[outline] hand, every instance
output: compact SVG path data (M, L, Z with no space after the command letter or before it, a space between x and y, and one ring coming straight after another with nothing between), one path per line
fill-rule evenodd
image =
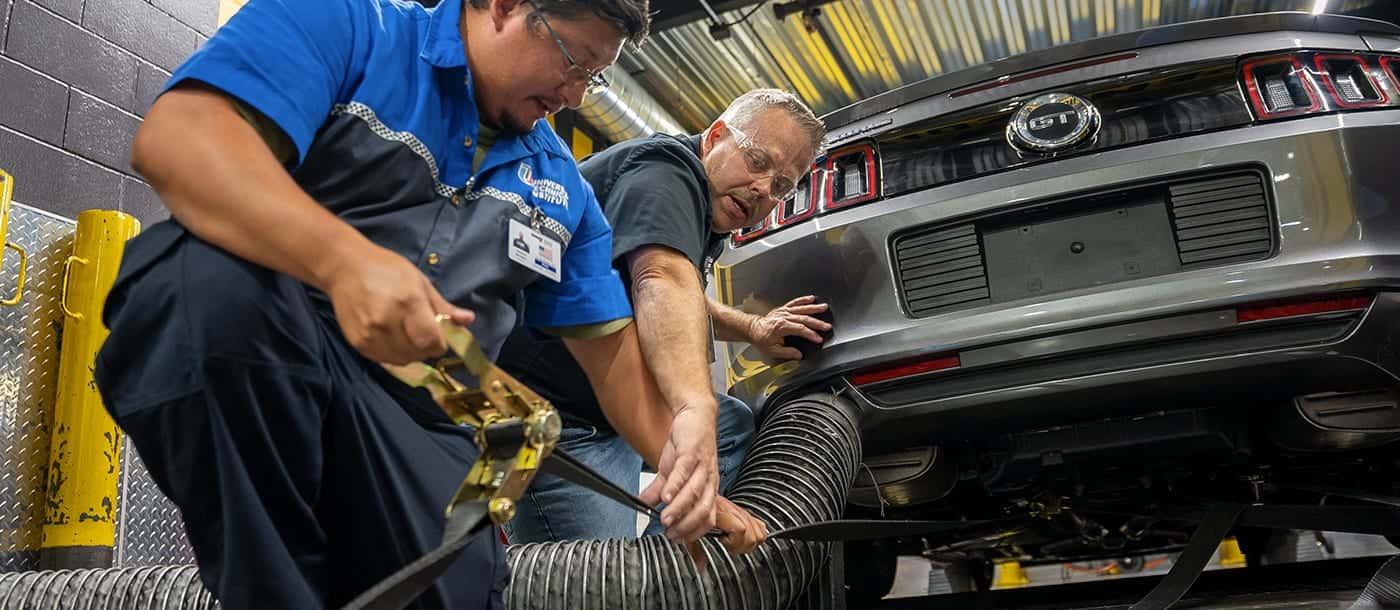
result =
M662 451L654 480L641 495L641 499L652 506L664 501L666 505L662 512L662 523L667 538L674 542L689 543L696 541L714 527L716 521L715 504L719 482L716 443L716 421L717 405L712 401L706 405L684 406L673 415L667 442Z
M755 517L746 510L736 505L726 498L718 496L716 510L717 514L716 527L726 533L721 540L726 549L733 554L745 554L751 552L767 540L768 532L766 524Z
M448 349L437 321L437 314L447 314L455 324L466 325L474 321L475 313L449 304L417 268L401 255L376 245L371 245L357 256L336 267L322 287L330 298L342 332L353 347L367 358L377 362L400 365L440 356Z
M785 346L783 340L788 336L795 335L819 344L824 340L818 333L828 331L832 328L830 324L811 316L827 310L828 305L824 303L814 303L817 297L809 295L794 299L783 305L754 320L750 327L750 343L770 358L788 360L801 359L802 355L798 349Z

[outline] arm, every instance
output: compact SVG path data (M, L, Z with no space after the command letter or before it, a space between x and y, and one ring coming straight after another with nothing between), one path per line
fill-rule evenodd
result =
M714 324L716 340L732 342L749 342L753 324L758 320L759 316L748 314L740 310L721 303L713 299L707 298L706 301L709 314Z
M307 195L291 178L283 163L300 162L344 84L356 72L358 32L366 23L363 3L344 0L316 3L265 1L248 5L173 74L170 88L153 106L133 143L132 166L146 178L179 222L196 235L234 255L301 280L329 294L341 327L354 347L372 359L400 364L445 351L434 314L449 313L458 324L470 321L471 313L448 305L418 270L401 256L374 245Z
M772 359L802 359L800 350L785 345L785 339L789 336L799 336L815 343L824 341L818 333L828 331L832 328L830 324L812 316L827 310L826 303L815 303L815 296L809 295L794 299L762 316L752 315L707 298L708 309L716 327L716 336L719 340L748 342Z
M662 522L673 540L695 541L716 524L716 496L718 484L715 406L707 409L688 404L669 407L643 359L634 324L616 333L589 339L564 338L565 344L583 369L609 421L623 438L648 462L656 466L657 476L641 497L652 506L663 500L667 505L662 513Z
M708 359L709 326L704 295L696 269L684 255L668 247L654 245L641 247L627 254L626 259L632 279L632 300L637 320L639 341L647 364L667 401L674 409L701 408L710 414L718 411L711 382Z
M371 359L400 364L442 353L446 347L436 326L435 313L450 313L458 324L470 323L473 314L448 304L408 260L376 245L309 197L294 181L257 132L223 94L202 86L182 86L162 96L153 107L133 142L132 166L146 178L177 220L195 235L244 259L292 276L329 294L344 332L355 347Z
M663 448L668 438L672 414L643 361L637 340L637 326L630 324L619 331L608 335L587 339L564 337L563 342L587 376L606 418L623 439L641 455L645 462L655 468L659 464Z

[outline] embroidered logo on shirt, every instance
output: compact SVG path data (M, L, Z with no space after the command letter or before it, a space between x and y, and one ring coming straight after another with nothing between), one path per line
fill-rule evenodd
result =
M517 175L522 182L527 185L534 185L533 172L531 167L528 164L521 162L517 169Z
M551 180L541 178L534 181L532 188L532 193L535 199L568 208L568 194L565 188L560 184Z

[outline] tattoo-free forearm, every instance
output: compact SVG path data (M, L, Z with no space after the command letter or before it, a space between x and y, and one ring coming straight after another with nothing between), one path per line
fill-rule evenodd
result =
M632 296L642 353L660 389L673 410L689 407L717 408L712 387L708 360L709 328L705 298L696 270L682 254L668 248L654 246L642 248L628 257L632 276Z
M723 341L746 342L751 341L751 331L753 323L758 317L721 303L707 297L706 302L710 316L714 323L716 339Z
M644 362L638 340L636 324L631 324L613 334L586 339L564 337L564 343L584 371L605 416L615 431L654 468L658 465L671 426L671 410Z

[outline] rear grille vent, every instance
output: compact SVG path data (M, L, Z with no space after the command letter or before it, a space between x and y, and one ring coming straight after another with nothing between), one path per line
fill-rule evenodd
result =
M925 317L949 310L965 308L989 302L990 297L981 244L974 225L970 224L919 231L898 238L894 244L897 271L907 308L913 317Z
M1173 184L1169 188L1169 199L1180 262L1187 269L1219 265L1266 258L1272 249L1272 232L1263 183L1259 175L1251 173Z

